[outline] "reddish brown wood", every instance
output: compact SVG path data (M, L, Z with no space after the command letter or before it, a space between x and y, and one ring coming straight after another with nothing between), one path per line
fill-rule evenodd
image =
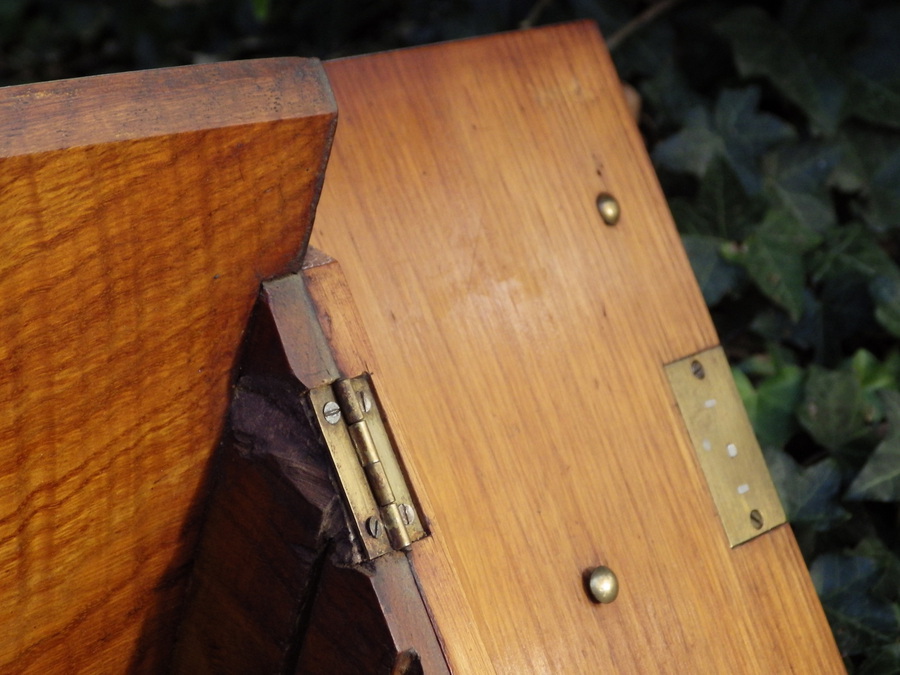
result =
M0 450L0 670L22 672L158 670L168 658L204 495L204 474L222 427L237 347L261 279L295 269L308 234L335 122L335 105L318 63L295 59L277 59L117 75L0 89Z
M174 660L175 672L189 673L289 672L297 658L298 644L305 628L304 603L314 594L317 581L334 540L343 538L340 548L347 557L346 526L318 436L301 408L301 386L281 378L244 376L237 387L230 414L230 432L222 460L223 467L208 508Z
M349 568L326 564L310 615L296 670L297 675L316 673L370 673L374 675L413 675L424 672L431 674L449 673L435 641L432 625L419 610L421 599L407 559L402 553L393 553L378 559L368 566ZM431 650L423 655L422 650Z
M304 276L314 277L317 290L332 296L347 288L334 261L324 261L300 274L264 283L243 350L240 380L231 406L230 425L221 460L223 468L215 486L198 551L174 663L176 673L267 672L326 673L413 673L425 665L429 674L448 671L407 557L399 552L361 565L330 470L326 452L311 411L302 408L303 389L328 383L340 376L304 285ZM340 307L342 316L355 317L351 306Z

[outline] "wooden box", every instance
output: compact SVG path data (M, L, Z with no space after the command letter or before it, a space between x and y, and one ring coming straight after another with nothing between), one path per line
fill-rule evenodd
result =
M592 673L843 672L843 665L789 527L772 501L753 501L769 488L707 312L601 38L592 24L576 24L326 63L287 59L214 65L36 85L0 91L0 186L3 354L0 382L0 670L5 672ZM353 488L332 463L332 426L349 439L361 462L346 470L366 479L377 503L349 509ZM366 418L376 448L393 448L410 493L391 474L389 456L368 456ZM372 390L351 389L333 382L369 373ZM598 569L619 588L590 588L590 574ZM382 498L382 472L387 466L393 497Z

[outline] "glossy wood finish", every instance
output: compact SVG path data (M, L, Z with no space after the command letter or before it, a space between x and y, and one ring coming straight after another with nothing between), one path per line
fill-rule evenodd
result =
M295 269L309 229L335 122L334 103L317 62L283 59L115 75L0 90L0 433L0 672L157 672L168 658L204 495L204 474L222 428L235 354L261 279Z
M371 369L399 447L430 520L434 536L416 545L411 556L452 668L459 673L842 672L840 657L788 526L732 550L727 544L663 370L664 364L714 345L718 341L606 52L593 25L577 24L329 63L326 68L341 110L341 120L312 242L341 262L372 347L361 358L351 322L342 322L340 305L328 307L326 332L337 349ZM622 584L618 601L606 607L590 603L581 582L584 571L600 563L614 568ZM603 191L616 195L623 213L618 226L606 227L596 212L595 197Z

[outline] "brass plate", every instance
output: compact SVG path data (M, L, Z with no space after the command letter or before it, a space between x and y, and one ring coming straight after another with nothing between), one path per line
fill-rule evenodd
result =
M384 514L377 504L369 487L365 473L342 414L335 423L328 422L325 412L326 404L336 403L337 399L330 384L309 390L309 401L318 421L328 448L345 503L352 515L354 530L366 559L375 559L393 550L384 522ZM363 406L365 421L394 495L394 501L409 522L404 522L410 541L415 542L427 535L420 510L412 495L386 429L368 373L351 380L354 391L370 404ZM377 519L382 526L376 529L369 526L371 519Z
M714 501L731 547L741 544L785 522L785 515L758 443L735 385L727 360L720 346L666 365L665 370Z

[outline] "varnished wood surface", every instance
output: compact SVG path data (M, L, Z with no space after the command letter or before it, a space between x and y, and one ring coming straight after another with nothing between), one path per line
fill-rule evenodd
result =
M308 231L335 120L334 104L317 62L286 59L110 76L0 90L0 553L0 672L157 672L168 658L196 530L206 468L221 429L235 354L261 279L295 268Z
M789 527L783 527L733 550L727 545L663 371L664 364L716 344L715 334L639 137L627 112L610 60L593 25L579 24L334 62L326 66L342 114L313 237L314 244L340 261L372 345L361 358L354 333L330 307L327 333L339 351L368 364L434 533L411 554L451 666L457 673L725 673L842 672L841 661ZM600 563L614 568L621 582L619 599L607 607L590 603L582 586L582 572ZM617 227L605 227L596 212L595 197L604 190L616 195L623 212Z

